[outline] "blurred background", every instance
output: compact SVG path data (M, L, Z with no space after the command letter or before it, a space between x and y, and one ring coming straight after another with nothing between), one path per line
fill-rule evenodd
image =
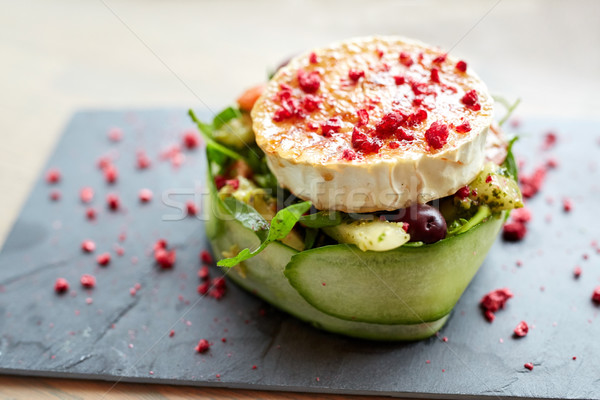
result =
M0 0L0 146L0 239L2 243L31 187L71 115L79 109L172 108L218 109L232 102L243 89L265 79L269 70L289 56L308 48L355 36L379 34L404 35L436 45L467 61L485 81L493 94L503 95L512 100L523 98L517 114L521 117L596 118L600 107L600 1L513 0L409 1L374 0L368 1L340 0L229 1L153 0Z

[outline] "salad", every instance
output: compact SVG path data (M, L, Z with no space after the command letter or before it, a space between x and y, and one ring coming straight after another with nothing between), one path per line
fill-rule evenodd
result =
M200 121L191 109L189 113L206 140L210 194L206 229L219 266L227 270L227 277L258 297L320 329L349 336L377 340L415 340L430 337L444 325L452 309L482 263L510 211L523 205L517 182L516 165L510 149L514 141L508 141L493 118L494 102L483 83L466 63L423 43L397 37L369 37L348 40L301 54L277 70L268 82L243 92L236 106L223 110L210 122Z

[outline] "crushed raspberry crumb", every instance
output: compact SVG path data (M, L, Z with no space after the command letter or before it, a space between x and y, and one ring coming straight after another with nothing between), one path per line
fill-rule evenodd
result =
M321 77L317 71L313 71L309 73L303 70L298 70L297 77L298 83L300 87L304 92L309 93L314 93L318 91L321 83Z
M394 134L401 125L405 118L400 112L391 112L384 115L381 120L376 126L376 134L380 137L387 137Z
M86 218L90 220L94 220L96 217L96 212L94 208L89 207L89 208L86 209Z
M321 123L321 127L322 135L326 137L330 137L334 133L338 133L342 127L342 122L340 118L338 117L328 119L325 123Z
M399 56L399 59L400 63L408 67L410 67L414 62L412 58L409 54L405 52L401 52Z
M473 89L465 93L465 95L461 98L461 102L470 109L474 111L478 111L481 109L481 105L478 101L478 96L477 91Z
M525 362L524 367L527 369L531 371L532 369L533 371L534 365L531 363L526 363Z
M557 137L556 133L553 132L549 132L545 134L544 138L544 142L542 148L544 150L548 150L554 146L555 145L557 141Z
M580 277L582 273L582 268L580 266L576 266L573 271L573 274L576 279Z
M454 130L459 133L466 133L470 132L472 128L471 127L469 122L467 121L466 121L461 124L454 127Z
M514 242L522 240L525 236L527 232L527 229L525 224L521 222L517 221L513 221L504 225L503 230L503 240L510 241Z
M355 82L359 80L360 78L364 78L365 76L365 71L362 70L350 69L348 75L349 79Z
M109 264L111 259L110 253L106 253L108 252L104 253L103 253L97 256L97 261L98 265L103 266L105 266Z
M444 62L446 60L447 56L447 54L443 53L445 54L441 54L433 59L432 62L436 64L440 64Z
M406 77L397 75L393 77L396 85L401 85L405 83L405 78Z
M345 149L342 154L342 159L347 161L351 161L356 159L357 155L356 154L353 150L347 149Z
M81 285L86 288L91 288L95 287L96 283L96 280L94 276L87 274L85 274L81 276L80 281Z
M107 203L109 209L114 210L118 210L120 205L120 201L119 197L115 194L112 193L107 195L106 199Z
M185 131L183 137L183 143L186 148L191 149L189 150L194 149L198 146L200 141L198 136L196 132L192 131Z
M597 286L594 290L592 296L592 301L596 303L596 304L600 304L600 286Z
M428 144L433 148L437 150L441 148L446 144L449 132L448 126L446 124L436 121L429 127L425 133L425 138Z
M210 288L210 284L209 282L205 282L199 285L198 284L197 290L200 295L203 295L207 294Z
M103 171L104 177L107 183L115 183L118 178L118 172L117 168L113 165L111 164L104 168Z
M58 190L52 190L50 193L50 199L53 201L59 201L61 198L61 192Z
M222 343L226 343L227 341L227 340L224 336L221 340Z
M46 182L50 184L55 184L59 182L61 178L61 174L59 169L55 168L52 168L47 171L46 176Z
M153 196L153 194L151 190L146 188L140 190L138 195L139 199L142 203L146 203L151 201Z
M398 128L395 133L394 136L399 140L403 141L407 141L409 142L414 140L415 139L414 136L410 135L407 131L401 128Z
M197 207L193 201L188 201L187 200L186 205L187 214L191 216L195 216L197 213Z
M252 365L252 369L255 370L257 369L257 366L256 365Z
M123 131L119 128L112 128L108 131L107 135L110 141L114 142L118 142L121 140L122 140L123 135Z
M369 121L369 115L367 110L365 109L358 109L357 112L358 119L357 126L359 127L367 125Z
M536 168L532 175L528 176L522 174L518 177L521 184L521 192L525 198L531 198L538 193L541 188L545 178L546 174L546 170L543 166L542 167Z
M565 212L569 212L571 211L573 206L572 207L572 202L570 199L566 198L564 199L563 200L563 209Z
M201 280L206 281L209 277L209 270L208 266L202 266L198 272L198 276Z
M196 347L195 346L195 351L199 353L204 353L209 350L210 346L209 342L205 339L201 339L198 343Z
M532 217L531 213L529 209L525 207L522 208L511 210L511 216L513 220L518 222L525 223L530 221Z
M95 250L96 246L94 242L90 240L84 240L81 245L82 250L85 252L92 252Z
M322 102L321 98L318 98L320 97L314 95L308 94L302 99L301 103L302 107L305 111L310 113L319 109Z
M353 147L359 151L368 154L373 153L377 153L382 146L382 144L379 140L368 137L365 133L361 132L355 127L352 134L352 139L351 137Z
M83 203L89 203L93 200L94 192L92 188L90 187L85 187L80 190L80 198Z
M514 336L517 337L523 337L527 335L529 329L528 325L525 321L521 321L516 327L514 330Z
M208 264L212 264L213 262L213 258L210 252L206 250L202 250L200 254L200 258L202 262Z
M167 250L163 248L155 249L154 256L155 260L160 267L164 269L169 269L173 267L175 263L176 259L176 254L175 250Z
M55 282L54 288L55 292L59 293L63 293L67 291L69 289L69 285L67 280L63 278L57 278L57 280Z
M389 143L389 148L392 149L398 149L400 146L401 145L397 142L394 141Z
M439 71L440 70L436 68L432 68L430 74L430 80L436 83L440 83Z
M148 157L143 151L139 151L136 156L136 160L137 168L140 169L146 169L150 167L151 163L150 159Z
M484 310L484 314L486 318L489 322L493 321L495 317L494 313L503 308L508 300L513 297L512 292L507 288L503 288L501 289L497 289L490 292L483 296L480 302L480 307Z
M457 62L456 67L457 70L463 73L465 73L467 69L467 63L464 61L461 60Z
M463 200L470 196L470 189L468 185L462 187L456 192L456 196Z
M175 336L175 332L174 330L170 330L169 335L169 337L173 337Z
M309 61L311 64L315 64L318 63L318 58L315 52L311 52L309 56Z

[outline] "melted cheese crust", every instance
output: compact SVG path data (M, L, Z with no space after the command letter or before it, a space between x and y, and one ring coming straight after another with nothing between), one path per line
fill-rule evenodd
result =
M269 166L281 185L287 188L298 197L312 201L316 208L356 212L369 212L407 207L414 203L423 203L452 194L472 180L482 168L487 130L492 120L493 102L484 84L470 69L463 73L456 68L457 60L447 56L440 62L441 51L417 42L395 37L371 37L345 41L298 56L278 71L252 109L253 126L257 143L266 154ZM393 111L407 116L424 109L428 117L420 123L411 124L403 129L415 140L400 140L396 137L377 137L374 133L383 116ZM319 73L319 89L310 94L320 100L319 108L313 111L302 110L300 105L308 93L299 85L298 73ZM364 152L352 142L352 132L359 124L359 110L366 110L369 122L360 128L380 143L381 147L377 152ZM436 121L449 126L448 139L440 149L432 148L424 133ZM275 116L282 107L282 88L288 92L300 111L292 117L282 119ZM461 98L472 89L477 93L479 109L465 105ZM321 126L332 118L339 120L339 129L326 135ZM471 131L461 133L454 128L467 122ZM350 79L350 71L365 73L357 80ZM438 69L439 83L432 77L432 69Z

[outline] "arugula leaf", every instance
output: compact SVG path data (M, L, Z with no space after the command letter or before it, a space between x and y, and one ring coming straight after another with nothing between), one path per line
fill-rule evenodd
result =
M222 154L237 160L245 158L243 156L236 152L222 145L214 140L213 135L214 127L206 124L200 121L196 116L193 110L189 109L188 113L192 120L196 123L206 142L207 149L212 148L217 151L221 152Z
M318 228L334 226L341 224L342 220L342 213L338 211L329 211L320 211L314 214L304 215L300 217L300 223L306 227L311 228Z
M240 117L242 115L238 108L228 107L214 117L212 125L215 130L220 128L228 122L233 119Z
M266 236L266 232L269 228L269 223L251 206L232 197L226 197L223 201L224 204L234 218L241 223L245 227L257 233L260 238L264 240Z
M507 148L507 155L502 165L508 172L515 181L518 182L518 167L515 159L512 150L514 144L520 137L516 136L509 141Z
M218 266L227 267L232 267L262 252L271 242L285 238L293 228L300 218L311 206L311 201L307 201L291 205L279 211L274 217L271 223L267 237L255 251L251 251L247 248L238 253L237 256L231 258L220 260L217 264Z

